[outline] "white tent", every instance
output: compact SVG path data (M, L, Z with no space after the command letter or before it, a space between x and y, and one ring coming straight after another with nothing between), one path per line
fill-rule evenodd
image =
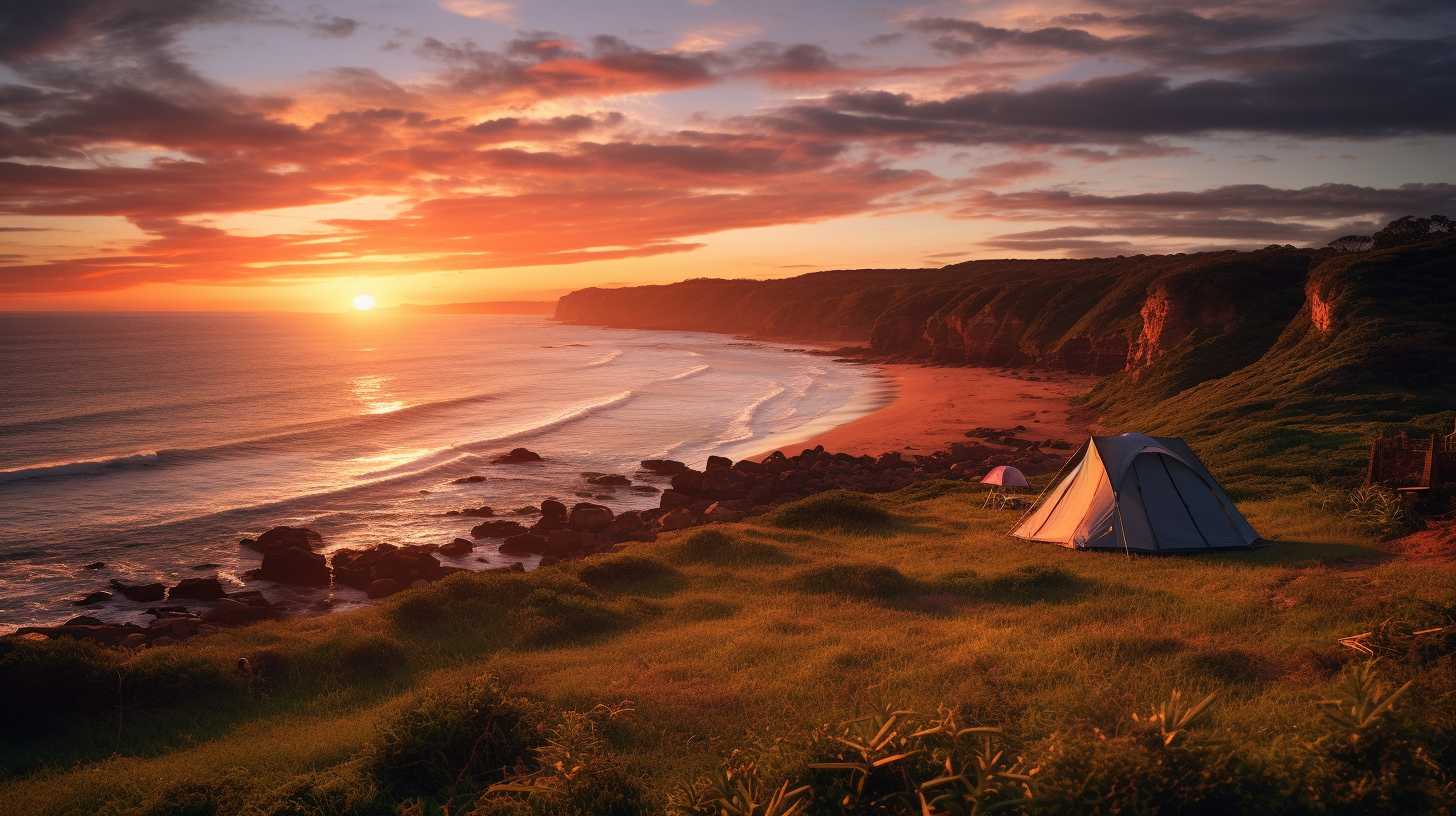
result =
M1142 552L1187 552L1250 547L1260 538L1188 445L1179 439L1128 433L1116 436L1091 437L1069 461L1071 469L1018 524L1011 534L1024 539L1055 543L1078 549L1108 549Z

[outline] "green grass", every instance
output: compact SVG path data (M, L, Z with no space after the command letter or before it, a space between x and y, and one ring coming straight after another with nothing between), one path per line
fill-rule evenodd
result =
M614 801L662 802L673 787L711 770L736 747L798 736L856 714L863 702L888 699L925 713L949 705L976 721L1004 724L1020 745L1040 745L1058 733L1125 732L1130 712L1148 710L1179 689L1190 695L1219 692L1206 726L1259 756L1308 738L1317 701L1334 694L1338 673L1356 657L1336 641L1425 603L1450 602L1456 564L1393 558L1373 538L1300 493L1241 504L1251 521L1274 544L1264 550L1172 558L1077 552L1005 537L1008 515L981 508L978 492L966 486L933 482L885 496L822 496L740 524L677 533L612 556L537 571L459 575L359 612L268 623L126 657L61 643L0 654L7 713L33 712L7 725L0 796L7 812L46 814L180 813L179 803L219 804L219 813L363 813L414 794L442 804L463 789L473 794L512 761L529 765L557 713L630 700L632 710L601 735L613 758ZM1449 730L1456 721L1452 663L1389 665L1422 688L1417 719ZM1057 762L1070 769L1101 761L1070 748ZM488 760L462 740L489 733Z

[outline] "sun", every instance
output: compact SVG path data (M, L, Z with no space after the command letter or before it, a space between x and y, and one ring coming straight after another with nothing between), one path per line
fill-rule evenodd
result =
M368 311L373 309L376 305L376 301L373 295L365 293L355 295L352 301L353 309L360 311Z

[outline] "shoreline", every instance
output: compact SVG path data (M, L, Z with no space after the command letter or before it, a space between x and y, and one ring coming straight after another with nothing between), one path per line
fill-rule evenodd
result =
M967 439L967 431L980 427L1016 430L1019 437L1039 441L1080 442L1091 430L1092 420L1070 400L1088 391L1101 377L1057 372L925 365L916 363L874 363L887 382L884 403L853 420L752 454L749 458L759 460L777 451L787 455L820 445L833 452L876 455L890 451L923 455Z

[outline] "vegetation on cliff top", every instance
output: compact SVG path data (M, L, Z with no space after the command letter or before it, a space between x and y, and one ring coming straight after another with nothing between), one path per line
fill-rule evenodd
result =
M1094 800L1107 810L1142 813L1175 802L1190 808L1238 805L1274 812L1348 812L1405 803L1412 811L1449 801L1456 691L1449 638L1403 647L1400 634L1453 611L1451 561L1410 561L1382 551L1359 529L1301 496L1246 502L1242 508L1274 545L1264 550L1182 558L1135 558L1007 541L1008 514L980 509L978 487L932 481L881 497L839 494L818 502L831 523L806 523L803 505L737 524L668 535L626 553L524 573L462 574L360 612L270 623L129 655L66 642L7 644L0 660L5 739L0 800L13 812L71 814L332 814L449 813L591 813L694 812L724 769L768 798L786 782L813 814L837 812L854 774L822 765L858 761L831 737L859 734L849 719L885 703L907 710L897 740L952 717L960 727L998 727L994 746L1034 775L1036 799L1023 802L1020 782L998 782L1026 810L1075 812ZM1378 682L1411 688L1357 740L1325 715L1320 701L1344 699L1365 658L1336 641L1366 630L1380 632ZM1153 715L1177 690L1186 708L1213 692L1217 698L1168 746ZM982 741L927 734L909 746L966 768ZM928 782L919 753L904 775L873 773L865 792L900 797L906 779Z

